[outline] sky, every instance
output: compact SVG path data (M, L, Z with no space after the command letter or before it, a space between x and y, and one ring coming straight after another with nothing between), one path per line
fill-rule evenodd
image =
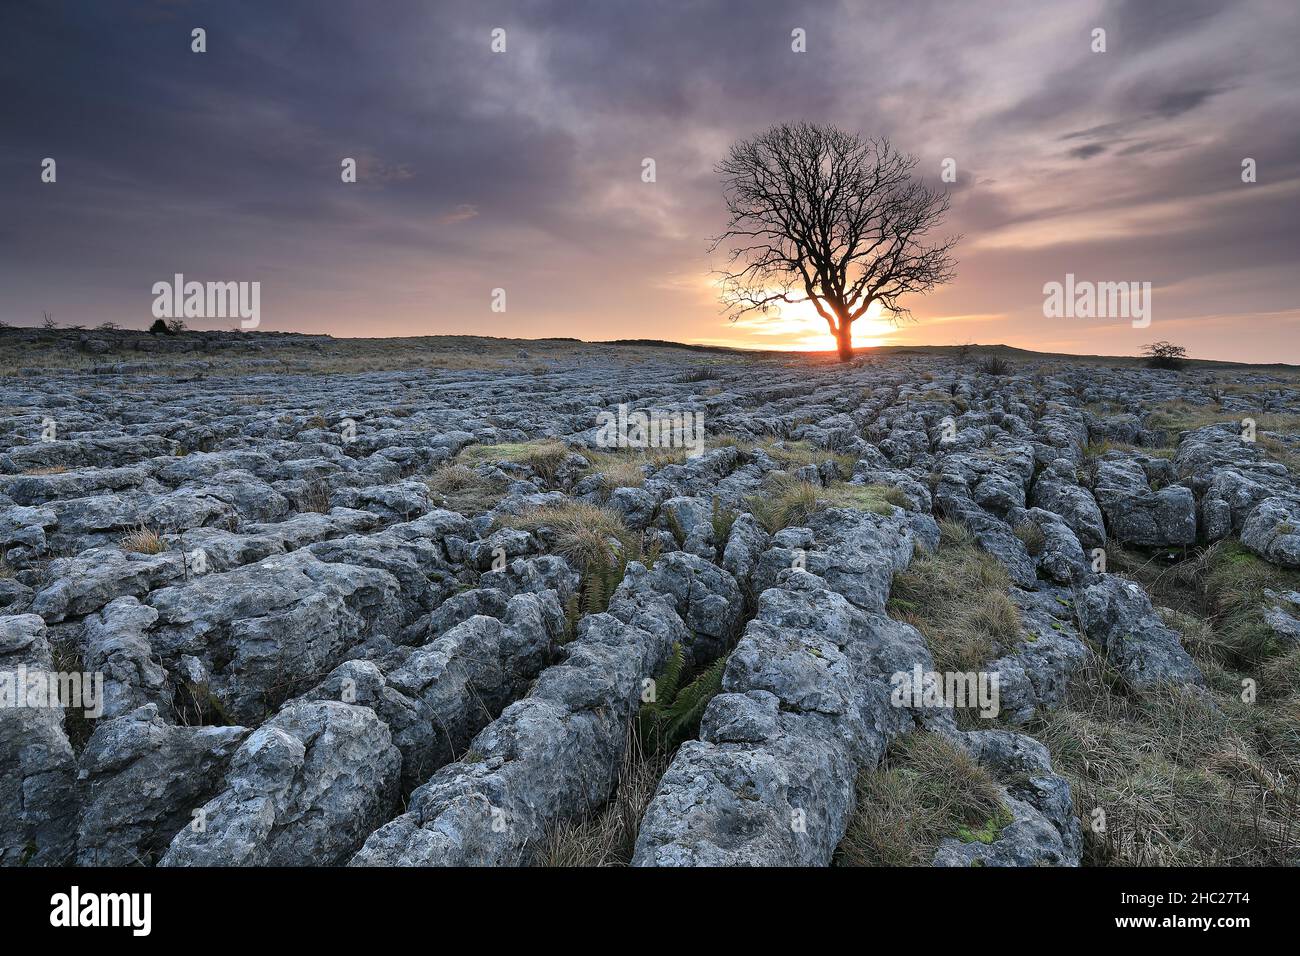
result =
M916 174L953 194L945 233L961 234L954 282L906 301L916 321L895 326L887 315L855 324L856 345L998 343L1045 351L1131 356L1158 338L1184 345L1192 357L1300 364L1300 6L1293 0L895 0L828 2L491 2L264 0L29 0L4 11L0 53L0 321L35 326L47 310L59 324L148 326L157 281L259 281L261 329L365 336L465 333L516 337L649 338L760 348L834 348L825 325L806 304L732 324L723 314L708 241L726 222L717 165L732 142L782 122L809 120L888 140L917 158ZM1045 317L1045 283L1075 281L1151 283L1149 328L1122 318ZM192 328L234 328L232 319L192 319ZM357 183L342 182L341 161L357 160ZM191 51L193 28L206 30L206 53ZM56 160L56 182L42 182L43 159ZM1245 158L1255 160L1255 183L1241 180ZM956 182L941 182L944 160L954 161ZM493 52L493 30L505 30L505 52ZM644 159L655 160L655 181L642 181Z

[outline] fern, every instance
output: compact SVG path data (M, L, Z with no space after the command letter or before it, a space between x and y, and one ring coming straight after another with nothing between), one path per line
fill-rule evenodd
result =
M582 588L583 596L583 614L593 614L600 613L608 607L608 593L606 589L606 576L598 567L590 570L583 578Z
M656 691L655 704L660 704L664 701L672 701L677 695L685 668L685 656L680 644L674 644L670 658L663 672L656 680L655 685Z
M586 564L580 585L582 597L582 613L587 614L602 613L608 609L609 601L625 575L628 558L625 550L618 555L605 554L593 556Z
M666 514L666 520L670 531L679 548L684 547L687 535L680 522L676 514L669 510Z
M575 593L570 595L565 604L565 613L567 628L564 643L572 640L576 635L577 627L581 614L579 595Z
M680 645L674 645L669 659L660 675L655 679L655 700L642 705L637 719L641 739L648 752L670 750L696 733L701 718L710 700L720 691L727 658L723 656L716 660L688 684L683 687L681 683L685 667L685 656Z
M643 535L640 559L648 571L653 569L655 564L662 553L662 542L657 536L652 540L648 547L645 546L645 540Z
M726 660L725 656L716 660L701 674L677 694L666 712L666 736L669 741L678 742L694 735L707 705L721 689Z

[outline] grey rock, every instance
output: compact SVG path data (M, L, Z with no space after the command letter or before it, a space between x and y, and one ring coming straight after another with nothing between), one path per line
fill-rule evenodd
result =
M250 731L241 727L181 727L165 724L156 705L150 704L98 724L79 762L77 789L82 809L78 826L76 862L78 866L115 866L148 865L157 861L178 831L195 823L191 811L204 803L222 780L230 757Z
M1076 535L1083 547L1090 548L1103 547L1106 535L1102 512L1090 491L1074 482L1071 466L1068 479L1055 473L1045 473L1035 482L1031 497L1032 506L1057 514L1061 519Z
M116 547L107 546L88 550L75 557L54 560L51 564L51 582L36 592L30 609L52 623L63 621L67 617L85 615L99 610L119 596L142 597L151 591L183 578L185 571L185 558L180 552L165 552L152 555L125 551Z
M543 671L530 694L507 708L472 741L468 757L443 768L412 794L407 811L373 833L352 860L352 865L501 865L520 861L554 824L603 803L611 793L626 745L628 722L639 704L642 681L657 673L666 659L672 634L646 632L607 613L584 617L578 637L563 648L563 660Z
M1249 514L1241 530L1241 541L1244 546L1266 560L1283 567L1300 569L1300 499L1287 499L1274 497L1264 500Z
M402 756L392 742L388 728L370 709L331 701L298 701L291 703L246 738L231 759L223 790L197 809L203 826L190 826L178 832L159 863L164 866L326 866L341 863L390 815L397 799Z
M828 865L854 809L854 781L860 767L876 765L892 737L918 725L950 729L953 720L946 708L930 714L892 705L893 678L918 666L927 673L934 669L923 639L915 630L880 614L862 611L807 571L786 571L779 586L762 592L758 614L729 658L723 679L723 693L712 700L703 719L700 740L684 743L665 774L641 823L633 863L640 866Z
M677 615L694 634L694 649L708 660L720 655L731 643L743 612L743 598L739 588L730 574L708 561L686 552L671 552L660 557L649 572L639 563L630 563L623 586L630 589L643 588L670 598Z
M1079 617L1088 637L1102 647L1106 655L1119 669L1128 683L1136 688L1145 689L1164 684L1185 684L1204 685L1203 675L1182 646L1179 634L1163 624L1141 586L1114 575L1102 575L1098 581L1084 589L1078 601Z
M321 561L305 549L222 573L205 575L186 583L150 593L145 601L158 612L158 620L150 635L151 645L168 668L184 654L200 660L211 677L206 690L231 719L254 725L275 707L277 695L289 696L295 683L311 680L340 662L345 652L371 634L395 627L397 581L385 571Z
M82 643L85 667L90 672L102 672L104 676L103 695L103 717L110 718L120 716L149 703L165 706L167 673L154 658L147 630L158 618L157 611L132 597L123 597L110 602L102 611L86 618Z
M64 713L59 705L49 706L46 697L34 698L25 693L24 680L38 679L46 686L53 667L44 621L34 614L0 617L0 685L23 704L0 707L0 789L0 865L62 865L72 854L76 810L71 786L75 777L75 757L64 728Z
M1099 462L1094 494L1105 516L1111 534L1122 543L1153 547L1188 545L1195 543L1197 536L1196 502L1192 491L1186 487L1171 484L1153 491L1142 463L1136 459L1123 457L1120 453L1110 452Z

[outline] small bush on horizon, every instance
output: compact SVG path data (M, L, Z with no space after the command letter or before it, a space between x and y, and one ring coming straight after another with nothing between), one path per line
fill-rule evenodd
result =
M1145 345L1143 352L1148 368L1158 369L1177 370L1183 368L1187 360L1187 349L1164 340Z

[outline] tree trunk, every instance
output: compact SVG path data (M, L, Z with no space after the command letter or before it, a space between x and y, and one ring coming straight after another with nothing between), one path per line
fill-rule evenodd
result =
M838 353L840 361L845 362L851 361L853 357L853 351L851 333L851 323L841 318L836 334L838 346Z

